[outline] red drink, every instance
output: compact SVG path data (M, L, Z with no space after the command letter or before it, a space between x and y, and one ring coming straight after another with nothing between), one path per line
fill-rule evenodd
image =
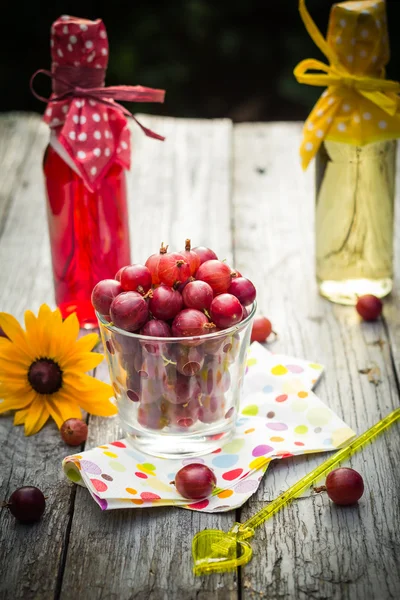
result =
M130 251L125 170L130 168L130 133L127 118L130 113L116 100L155 102L164 102L164 91L140 86L104 86L109 51L106 29L100 18L94 21L64 15L55 21L51 29L51 71L38 70L33 77L40 73L52 78L52 94L49 99L44 118L51 131L50 144L46 150L43 165L47 195L48 219L56 300L64 318L75 311L82 327L89 328L98 327L91 301L92 290L100 280L113 278L120 268L130 263ZM146 135L158 139L164 138L138 123ZM35 93L31 83L32 92L41 100L48 101Z
M94 193L89 191L82 179L49 145L45 154L43 167L46 181L48 218L56 301L64 318L76 311L81 326L86 328L97 327L97 320L90 300L93 287L102 279L114 277L119 268L130 263L130 251L125 171L119 164L113 163L100 185Z

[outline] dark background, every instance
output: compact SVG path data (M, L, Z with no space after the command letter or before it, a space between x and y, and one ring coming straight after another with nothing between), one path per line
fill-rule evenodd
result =
M44 105L31 96L28 79L36 69L50 67L49 35L52 22L63 13L92 19L102 18L108 31L110 50L110 59L107 78L107 84L140 84L168 90L165 105L130 105L130 110L184 117L229 117L235 121L304 119L322 89L297 84L292 74L294 66L304 58L323 58L306 32L299 15L297 0L152 0L67 1L69 0L7 2L6 14L2 8L0 76L2 91L0 102L0 111L19 110L43 112ZM400 79L400 0L388 0L387 5L392 57L388 70L388 78ZM324 35L327 29L331 0L308 0L307 6ZM38 82L37 89L47 96L50 88L48 84Z

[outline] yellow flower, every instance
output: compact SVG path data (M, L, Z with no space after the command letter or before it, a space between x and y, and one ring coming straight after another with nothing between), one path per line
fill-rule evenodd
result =
M0 325L6 337L0 337L0 400L0 413L16 409L14 425L25 424L25 435L32 435L38 432L51 416L59 428L66 419L73 418L82 418L80 407L89 413L101 416L109 416L118 412L109 399L113 394L111 386L84 373L94 368L104 359L102 354L91 352L98 340L97 334L92 333L78 339L79 325L76 315L72 314L63 322L59 309L53 311L45 303L39 308L38 318L29 310L25 312L25 332L13 315L0 312Z

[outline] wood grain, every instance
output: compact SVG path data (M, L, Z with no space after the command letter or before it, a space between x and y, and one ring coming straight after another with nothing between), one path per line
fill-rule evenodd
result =
M104 513L96 506L86 490L79 488L77 492L61 595L65 600L78 595L92 599L149 599L153 600L188 599L232 599L237 597L237 582L235 574L215 575L211 577L195 579L192 573L191 543L194 533L208 527L228 528L233 519L231 514L210 515L169 508L117 510ZM148 140L134 129L133 169L129 175L129 190L133 262L143 262L150 253L155 252L162 240L173 248L183 249L185 237L190 237L195 245L209 244L222 256L231 259L230 205L231 124L227 121L198 121L151 118L146 116L141 119L158 132L167 136L168 143L162 144ZM112 441L122 435L116 419L108 420L91 418L88 447ZM108 374L103 363L98 369L99 375L108 380Z
M333 506L325 495L306 495L258 529L252 543L255 558L241 572L194 579L191 570L191 539L196 532L207 527L227 529L239 516L244 520L320 462L323 456L307 456L273 462L258 491L238 516L233 513L209 515L177 509L121 510L102 513L84 489L71 486L61 473L60 464L69 449L61 442L55 426L50 424L37 436L25 439L21 428L13 428L11 415L0 417L0 499L5 498L16 488L25 484L37 485L49 496L43 521L30 527L17 524L4 509L0 514L0 599L126 599L155 600L260 598L292 600L383 600L400 597L400 555L398 466L400 459L399 427L393 428L350 461L363 475L366 491L358 506L346 510ZM142 116L143 122L168 138L164 144L149 140L133 127L133 165L128 177L133 260L141 262L163 241L178 249L189 236L195 245L207 244L256 282L261 312L269 315L280 336L270 349L322 362L328 367L316 393L359 433L399 405L400 335L399 284L385 304L385 320L372 324L361 323L352 308L332 305L318 296L314 280L313 257L314 198L312 169L305 174L300 170L297 152L301 127L296 124L244 124L233 127L229 121L194 121ZM21 318L26 307L36 310L43 301L54 303L41 166L41 158L49 133L36 115L7 115L0 117L0 308ZM91 417L88 447L122 436L117 420ZM382 382L375 387L358 371L374 364L380 367ZM106 365L99 366L97 376L107 380ZM396 238L396 260L399 268L400 240ZM400 210L397 206L397 232L400 233Z
M395 285L392 293L385 302L384 313L384 318L387 334L390 341L390 346L393 364L397 374L398 384L400 381L400 204L398 200L395 212L395 232L394 255ZM400 196L400 145L398 141L396 180L397 201Z
M52 599L57 589L59 572L74 494L74 487L64 479L59 463L68 451L53 423L49 423L37 436L26 438L21 427L13 427L12 415L0 415L0 500L7 499L15 489L23 485L36 485L48 496L45 513L41 521L31 526L18 524L5 508L0 512L0 599L44 600ZM36 310L44 300L53 305L53 292L50 268L50 260L41 169L41 158L49 133L37 117L12 115L0 118L0 171L1 175L0 236L0 309L14 314L20 320L26 308Z
M317 389L317 394L355 430L361 432L399 405L399 395L384 323L361 323L353 308L334 305L318 296L314 277L313 252L314 191L311 171L305 174L301 172L297 152L301 128L296 124L245 124L234 127L233 201L236 228L235 253L237 269L248 274L256 284L261 311L270 316L280 337L271 350L319 361L326 365L326 374ZM252 542L255 558L242 572L243 598L295 599L386 599L398 597L400 592L399 561L400 533L398 528L400 487L396 469L400 459L399 426L395 427L351 460L351 465L362 473L366 488L363 498L357 507L344 509L334 506L325 495L300 499L260 528ZM261 508L266 500L270 500L322 461L322 456L308 456L273 463L255 497L242 509L242 521ZM382 383L375 387L359 370L375 364L381 369ZM383 348L374 343L383 339Z

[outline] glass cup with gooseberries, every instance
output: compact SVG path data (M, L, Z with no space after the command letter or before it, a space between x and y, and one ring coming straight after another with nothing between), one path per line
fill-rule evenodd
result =
M210 248L201 247L192 249L187 239L182 252L168 252L168 247L162 244L159 252L150 256L144 265L135 264L121 268L113 280L102 280L93 289L92 300L97 316L120 418L132 444L142 451L152 455L170 458L195 456L211 452L233 436L238 411L252 324L256 309L256 290L251 282L218 258Z

